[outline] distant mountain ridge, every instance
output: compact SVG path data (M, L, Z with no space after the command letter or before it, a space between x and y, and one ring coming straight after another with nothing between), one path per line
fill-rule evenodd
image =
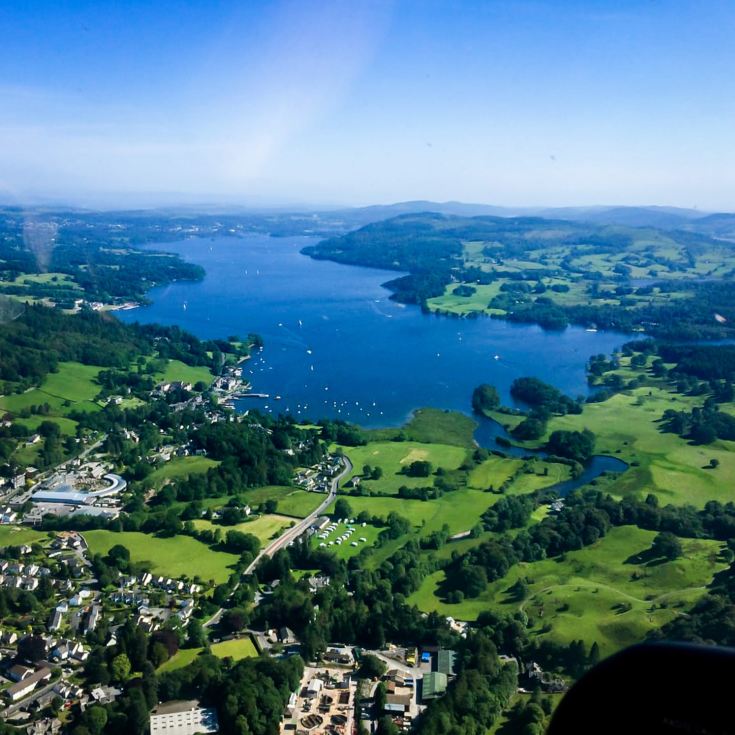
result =
M330 212L334 216L341 215L355 222L365 224L391 218L403 214L415 214L427 212L464 217L492 216L497 217L532 217L609 225L623 225L627 227L659 227L665 229L685 229L694 222L711 217L728 215L714 215L694 209L686 209L675 207L649 206L643 207L617 206L571 207L502 207L493 205L459 202L433 202L425 200L418 200L384 205L374 205Z
M424 200L415 200L386 205L376 205L317 213L318 217L341 218L353 228L407 214L430 212L451 216L471 217L490 216L505 218L524 217L537 217L549 220L560 220L593 224L632 227L650 227L666 230L683 230L735 240L735 213L713 213L692 209L653 205L649 206L603 206L577 207L505 207L492 205L451 201L447 202L435 202Z
M135 209L110 212L81 209L43 206L25 208L0 206L0 211L19 212L46 217L58 217L66 214L95 220L109 218L116 221L150 220L158 217L192 222L202 218L210 220L241 221L252 231L269 231L275 234L305 234L329 236L400 216L432 212L447 216L469 217L488 216L503 218L530 217L592 224L631 227L650 227L665 230L683 230L735 241L735 213L724 212L716 213L693 209L654 205L644 206L608 205L573 207L513 207L455 201L436 202L428 200L411 200L389 204L378 204L359 207L284 207L274 208L235 206L163 207L152 209Z

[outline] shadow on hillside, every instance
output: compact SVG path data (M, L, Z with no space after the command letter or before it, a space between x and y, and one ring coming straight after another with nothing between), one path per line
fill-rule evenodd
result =
M656 556L654 550L650 548L630 556L624 561L625 564L640 565L650 567L654 567L666 563L667 559L661 556Z

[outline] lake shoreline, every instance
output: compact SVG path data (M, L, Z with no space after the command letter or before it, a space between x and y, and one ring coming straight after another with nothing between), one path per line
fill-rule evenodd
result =
M199 336L210 338L255 332L264 338L266 349L247 363L246 376L259 393L282 396L283 400L248 402L267 413L287 413L297 418L341 418L369 428L394 427L403 424L415 409L430 405L471 415L470 396L477 383L494 382L510 405L509 385L516 376L535 375L573 396L589 394L584 364L592 354L609 353L629 339L628 335L608 332L590 333L573 326L561 333L544 331L540 327L490 319L452 320L424 313L418 306L396 303L382 285L397 272L339 264L302 255L299 251L315 237L274 238L255 235L245 237L184 240L150 245L158 249L173 251L205 269L203 281L179 282L150 290L148 305L116 313L121 320L175 324Z

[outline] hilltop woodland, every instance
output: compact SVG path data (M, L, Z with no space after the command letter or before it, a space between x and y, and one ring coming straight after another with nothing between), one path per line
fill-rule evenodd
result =
M79 439L87 429L106 430L105 417L116 412L122 416L120 408L108 400L112 395L124 396L128 404L139 406L148 400L156 384L166 377L172 380L182 377L192 378L198 393L204 391L226 363L245 357L252 344L260 344L260 338L253 334L245 342L235 339L202 341L176 327L161 327L154 325L125 325L110 316L86 309L73 316L38 305L20 305L17 318L0 325L0 348L3 358L0 368L0 409L13 423L0 428L0 470L6 477L32 463L41 468L51 466L74 454ZM39 450L21 447L26 438L39 432L44 440ZM165 397L170 404L187 397L180 393L172 392ZM141 411L161 412L158 404L149 403Z
M735 253L731 242L688 231L671 231L524 217L461 217L427 213L405 215L373 224L306 248L304 252L316 258L409 272L385 284L400 302L420 304L425 310L461 317L485 315L520 322L537 323L547 329L562 329L568 324L624 331L643 330L658 337L684 339L731 336L735 310L735 284L732 279Z

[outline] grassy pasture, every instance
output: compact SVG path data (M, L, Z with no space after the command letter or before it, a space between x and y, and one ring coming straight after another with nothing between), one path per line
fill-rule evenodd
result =
M733 442L719 441L707 446L694 445L674 434L661 432L659 420L666 409L687 410L700 403L701 399L679 395L665 387L647 386L616 395L604 402L585 405L582 415L555 417L549 424L549 431L560 429L580 430L587 427L597 436L596 453L621 457L625 461L638 463L620 476L608 489L616 494L636 493L640 495L653 492L661 496L661 501L679 504L689 503L701 508L708 500L716 499L724 503L735 499L735 455ZM705 469L713 457L721 463L717 469Z
M219 658L231 658L236 661L250 657L257 657L258 653L251 638L247 636L242 638L234 639L212 644L210 648L213 655ZM179 649L175 655L158 668L157 673L161 674L185 668L204 652L204 648L195 648Z
M13 413L17 413L34 405L49 404L52 416L46 418L53 419L53 414L63 416L72 410L81 411L95 411L101 408L93 401L100 389L96 379L102 367L85 365L75 362L65 362L59 364L58 372L48 374L40 386L20 394L11 394L0 398L0 408ZM71 405L65 406L66 401Z
M287 486L266 486L259 488L254 488L241 493L236 496L240 501L248 504L255 509L262 503L268 500L273 499L278 501L277 511L279 515L290 516L294 518L302 518L310 514L325 499L322 494L309 492ZM202 499L201 503L204 508L216 509L227 504L234 497L229 495ZM175 503L174 507L183 508L184 503Z
M604 655L641 640L648 631L658 627L689 608L704 592L713 575L727 566L718 557L723 544L714 541L683 539L684 555L673 562L634 563L634 556L649 549L656 533L629 526L612 528L607 536L591 546L556 558L514 566L504 578L490 584L478 598L465 600L458 604L445 604L436 594L443 577L443 571L432 574L408 600L426 611L435 610L458 619L473 620L484 610L492 609L508 613L521 609L528 615L534 634L564 643L581 637L588 645L597 640ZM520 578L526 578L531 594L523 601L512 599L507 590ZM548 633L543 626L550 626Z
M213 380L213 376L209 368L202 366L190 366L178 360L168 360L165 369L154 374L154 379L159 382L173 382L180 381L195 384L200 381L210 384Z
M366 432L371 441L391 441L400 435L405 439L416 442L429 443L450 444L470 449L474 446L473 437L477 424L472 418L460 412L430 408L422 408L415 411L408 422L401 428L374 429Z
M72 419L56 416L42 416L37 415L26 418L15 419L15 423L26 427L29 431L33 432L37 430L41 423L47 420L52 421L58 425L63 435L68 436L75 436L78 423Z
M446 523L452 534L471 529L487 509L497 501L500 495L483 492L470 488L465 488L448 493L437 499L429 501L411 500L388 496L361 497L357 496L345 498L356 515L364 510L371 514L385 517L391 512L395 512L409 519L417 530L422 535L438 530ZM327 512L333 512L333 504Z
M461 315L466 315L476 313L503 313L501 309L488 309L489 302L500 293L501 280L485 285L471 284L476 291L470 296L461 296L454 293L458 284L452 283L447 286L444 294L427 300L427 304L430 310L434 311L449 312Z
M73 278L68 274L63 273L47 272L49 273L29 274L23 274L17 277L11 284L16 285L29 286L38 285L53 286L59 288L66 288L78 290L82 290L80 286L74 282Z
M214 530L218 529L224 534L231 530L252 534L260 540L262 546L267 545L268 541L277 536L287 527L295 521L287 516L275 515L265 515L231 526L225 526L217 524L205 519L198 519L193 521L194 526L199 530Z
M19 546L26 544L42 543L48 539L48 535L44 533L28 528L18 526L2 525L0 528L0 548L4 547Z
M169 659L160 666L157 671L160 674L177 670L185 667L192 663L204 650L203 648L189 648L185 649L179 649L174 656Z
M546 462L538 460L531 464L528 471L521 472L514 480L507 492L515 495L531 493L548 486L570 479L571 475L571 470L569 466L559 463ZM543 474L546 470L547 474Z
M353 464L353 470L347 479L361 474L364 465L368 464L372 467L380 466L383 471L383 476L380 480L364 482L366 487L387 494L396 494L400 486L417 487L432 486L434 477L423 478L409 477L399 472L415 461L426 460L432 463L434 468L457 469L465 459L465 450L460 447L447 444L430 444L408 441L404 442L371 442L362 447L341 447Z
M473 469L469 474L468 485L473 488L485 490L491 487L497 489L505 482L509 480L524 464L523 460L519 459L503 458L496 456L492 456Z
M148 479L155 486L159 486L169 480L176 480L184 478L194 474L201 474L205 473L210 469L219 465L218 461L210 459L206 457L191 456L189 457L180 457L174 458L160 466L150 475Z
M219 658L224 658L228 657L237 661L246 658L259 656L257 650L250 636L246 636L241 638L233 639L212 644L211 648L212 654Z
M239 495L242 500L255 507L268 500L274 500L278 502L277 510L278 514L300 518L307 517L324 499L323 494L310 492L287 486L263 486L265 487L251 489Z
M76 403L92 401L99 392L99 388L96 381L101 368L96 366L84 365L77 362L60 363L58 372L49 374L40 386L40 390L51 395Z
M301 490L293 490L289 489L286 493L278 498L278 506L277 510L281 514L298 518L305 517L315 510L323 500L323 496L319 493L314 493Z
M170 538L162 538L138 532L116 532L104 530L94 530L83 533L92 554L107 554L112 546L120 544L129 549L132 562L149 562L152 573L174 577L191 577L198 576L205 581L212 580L216 583L226 582L231 573L231 568L238 559L237 555L213 550L191 537L182 535Z
M362 549L373 545L382 529L369 524L363 527L359 524L355 524L355 531L351 537L340 545L335 544L328 547L329 541L335 541L347 528L347 524L339 523L337 529L333 532L325 539L318 538L319 534L315 534L311 539L311 543L314 548L320 548L321 542L328 545L322 548L332 553L338 558L346 560L359 553ZM352 547L351 542L357 542L358 546ZM360 542L359 538L365 538L367 542Z

